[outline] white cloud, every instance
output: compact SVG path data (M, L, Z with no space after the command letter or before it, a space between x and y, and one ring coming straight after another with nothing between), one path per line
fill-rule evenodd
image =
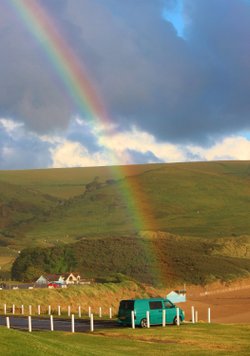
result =
M127 131L122 133L116 133L110 136L103 136L99 138L99 143L105 147L115 152L118 158L124 157L126 150L130 150L145 154L148 152L150 152L160 160L166 162L181 161L185 160L185 157L180 146L171 144L166 142L162 143L157 142L154 136L146 132L140 131L135 127L132 127L131 131ZM129 159L128 154L125 160ZM131 162L131 156L130 158L130 164Z
M75 167L99 166L108 165L109 163L107 158L102 152L98 152L93 154L90 153L86 147L77 142L73 142L66 140L61 143L54 148L51 148L50 150L52 158L52 168L67 167Z
M250 160L250 141L246 137L240 136L230 136L232 137L227 137L210 148L206 149L198 146L187 146L188 150L193 154L198 156L202 160L206 160L210 161L217 160Z
M217 142L211 147L205 148L201 146L187 145L176 145L165 142L160 142L151 134L139 130L138 128L134 127L124 132L114 131L114 126L112 131L103 131L102 127L94 126L79 118L75 118L71 123L67 129L59 134L43 135L40 136L28 130L23 123L8 119L0 118L0 169L31 168L43 168L50 167L57 168L61 167L90 166L99 166L119 164L128 164L162 162L204 161L223 160L250 160L250 137L241 133L240 135L227 137Z
M6 132L7 133L12 136L13 133L19 129L24 126L24 124L20 122L17 122L11 119L1 118L0 119L0 123L3 128Z

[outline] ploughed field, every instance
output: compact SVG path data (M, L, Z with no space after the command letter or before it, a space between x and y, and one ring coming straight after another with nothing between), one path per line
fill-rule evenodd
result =
M1 271L9 270L14 257L26 247L59 248L65 242L74 251L81 250L82 254L74 253L74 268L96 277L111 276L117 273L125 274L140 281L150 283L164 283L181 280L192 283L206 283L217 279L228 280L249 274L250 268L249 250L250 240L250 162L213 162L141 165L120 167L103 167L0 172L0 251ZM67 261L63 258L58 265L53 264L53 272L59 272L68 269ZM32 274L42 271L49 272L50 266L44 266L41 260L41 266ZM108 253L102 254L102 248ZM32 273L28 270L31 279Z

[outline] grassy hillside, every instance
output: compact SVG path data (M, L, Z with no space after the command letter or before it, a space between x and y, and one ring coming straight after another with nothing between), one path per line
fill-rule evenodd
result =
M98 241L108 245L115 242L106 240L116 237L119 242L115 249L126 249L131 240L139 242L139 251L158 251L160 246L167 251L164 256L160 252L156 254L166 270L167 264L178 266L175 276L185 273L187 267L169 257L176 255L185 248L185 251L196 249L196 253L203 262L209 255L208 265L219 265L219 260L228 261L235 266L234 272L228 266L228 274L234 274L250 268L246 265L249 255L248 251L250 231L250 162L213 162L143 165L122 167L117 175L116 167L106 167L18 171L0 171L0 243L4 249L0 251L0 256L11 256L26 247L49 247L64 243L73 243L84 238L85 243L94 244ZM178 239L170 239L165 247L165 239L159 239L157 231L185 237L180 244ZM156 241L152 244L145 235L145 230L155 231ZM201 248L207 241L212 244L208 253ZM144 224L138 225L138 208ZM142 262L143 257L137 257L137 265ZM193 268L201 270L202 262L199 266ZM225 245L225 236L229 239ZM219 275L215 270L212 275ZM216 239L223 240L217 244ZM241 247L238 253L238 243ZM195 264L200 259L196 257ZM88 259L92 260L89 252ZM246 237L236 240L241 236ZM151 247L146 246L151 243Z

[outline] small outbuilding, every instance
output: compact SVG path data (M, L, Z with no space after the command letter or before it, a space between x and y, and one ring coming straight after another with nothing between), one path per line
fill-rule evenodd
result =
M186 302L186 290L174 290L176 291L172 291L165 297L168 299L173 303L175 304L176 303Z

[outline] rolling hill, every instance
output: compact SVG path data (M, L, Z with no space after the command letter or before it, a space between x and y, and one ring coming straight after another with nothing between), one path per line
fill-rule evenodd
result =
M228 275L237 275L249 272L249 254L250 218L250 162L244 161L233 162L208 162L142 165L122 167L118 176L116 168L104 167L18 171L0 171L0 243L2 247L0 251L3 255L12 255L27 247L51 248L63 243L80 244L72 249L78 250L83 242L93 244L97 241L112 245L115 238L120 241L116 248L121 250L128 245L127 241L139 241L143 257L145 251L157 250L160 243L171 245L170 256L185 248L185 257L193 246L200 246L192 256L201 256L210 256L204 266L219 265L219 261L229 261L236 268L223 267L224 274L228 271ZM166 254L156 253L166 271L165 275L171 272L165 265L180 266L184 256L179 256L175 262ZM184 273L186 267L176 268L175 277ZM143 245L154 241L151 249ZM203 244L209 244L209 249L202 250ZM219 270L210 274L220 276ZM169 234L176 237L169 240ZM201 262L197 268L202 271ZM210 269L206 267L208 276ZM177 241L182 241L180 247ZM89 260L92 254L88 252ZM149 265L153 266L149 258ZM138 210L141 216L138 219ZM81 268L80 261L77 267ZM86 249L90 251L94 247ZM189 266L193 265L189 260Z

